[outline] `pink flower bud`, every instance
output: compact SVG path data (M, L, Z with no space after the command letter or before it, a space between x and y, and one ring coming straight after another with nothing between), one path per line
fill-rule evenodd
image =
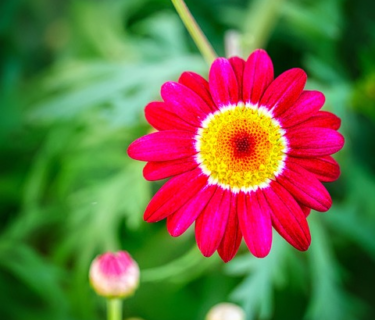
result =
M95 258L90 267L89 278L90 276L90 282L96 293L102 296L112 298L123 298L133 294L139 283L139 268L137 264L126 251L119 251L115 253L107 252Z

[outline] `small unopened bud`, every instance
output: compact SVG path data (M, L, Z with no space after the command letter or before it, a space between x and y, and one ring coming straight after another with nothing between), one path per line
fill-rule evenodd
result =
M245 314L243 310L238 306L234 304L228 303L221 303L211 308L206 317L206 320L245 320Z
M89 274L90 282L96 293L102 296L110 298L123 298L133 294L139 283L139 268L137 264L126 251L120 251L115 253L109 252L99 256L94 259L91 265Z

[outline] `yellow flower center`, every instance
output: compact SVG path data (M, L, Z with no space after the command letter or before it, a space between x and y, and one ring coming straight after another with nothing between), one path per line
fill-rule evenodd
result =
M233 107L227 107L209 115L203 123L203 128L199 130L196 138L197 142L196 146L198 153L197 159L204 173L210 176L210 183L219 185L235 192L241 190L246 192L267 186L283 169L287 145L286 140L283 136L284 132L277 121L273 119L267 109L240 104Z

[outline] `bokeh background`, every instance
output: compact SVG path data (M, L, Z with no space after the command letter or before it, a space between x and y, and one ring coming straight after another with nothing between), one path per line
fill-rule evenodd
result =
M176 80L182 71L191 70L207 76L208 68L180 21L169 0L108 0L104 1L4 0L0 2L0 283L0 320L92 320L105 318L105 302L95 295L88 282L88 270L91 260L105 250L127 249L138 262L142 271L141 286L134 296L124 303L124 317L137 316L149 320L202 320L210 307L219 302L231 301L243 306L249 319L289 319L332 320L375 319L375 15L375 2L371 0L186 0L187 4L220 56L225 55L224 37L228 30L238 30L247 49L265 47L274 61L276 74L292 67L302 67L309 75L308 86L326 94L325 108L342 117L342 132L346 139L345 148L335 156L343 168L339 181L326 185L335 201L328 213L313 212L309 218L313 243L306 253L299 253L276 235L271 253L266 259L254 259L243 245L234 261L223 264L216 254L210 259L203 258L197 250L192 229L178 239L170 237L163 222L149 225L142 220L143 211L151 196L163 183L147 183L142 176L142 164L127 158L126 149L131 141L150 131L142 112L148 101L159 99L160 86L167 80Z

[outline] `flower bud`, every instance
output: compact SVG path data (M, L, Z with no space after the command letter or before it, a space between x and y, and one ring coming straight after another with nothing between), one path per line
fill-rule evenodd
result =
M238 306L234 304L230 303L221 303L211 308L206 317L206 320L245 320L245 314L243 310Z
M126 251L119 251L115 253L108 252L96 257L91 264L89 273L90 283L98 295L110 298L123 298L133 294L139 283L139 268L137 264Z

